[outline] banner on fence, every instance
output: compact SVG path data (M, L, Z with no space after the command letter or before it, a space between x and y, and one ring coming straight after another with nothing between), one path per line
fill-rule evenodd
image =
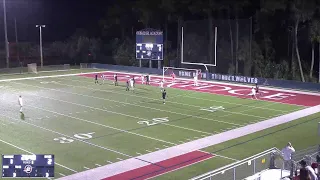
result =
M262 79L254 77L239 76L235 75L230 75L216 74L212 73L214 74L211 74L211 78L209 79L214 80L226 81L233 82L244 83L255 84L259 84Z

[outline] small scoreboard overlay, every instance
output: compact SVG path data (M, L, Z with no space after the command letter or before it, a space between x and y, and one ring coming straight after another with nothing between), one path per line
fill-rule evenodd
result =
M159 30L149 29L142 29L144 30L137 31L136 34L136 59L161 60L163 60L163 32Z
M2 155L2 178L53 178L54 176L54 155Z

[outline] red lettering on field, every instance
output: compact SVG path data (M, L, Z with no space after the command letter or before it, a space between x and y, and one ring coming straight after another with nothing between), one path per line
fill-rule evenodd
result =
M229 90L228 93L238 95L242 95L240 96L244 95L248 95L248 93L252 92L248 89L232 89L234 90ZM243 92L243 91L247 93L245 94L237 93L240 91Z
M274 100L283 100L283 99L295 96L297 95L292 94L280 93L276 93L278 94L273 94L268 96L260 97L262 98Z

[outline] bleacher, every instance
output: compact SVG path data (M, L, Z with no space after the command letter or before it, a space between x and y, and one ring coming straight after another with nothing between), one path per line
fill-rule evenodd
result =
M285 169L284 162L282 155L280 150L275 147L257 154L255 155L220 168L201 175L195 177L190 180L272 180L289 179L298 180L299 170L301 167L299 163L301 160L305 160L309 166L318 161L315 156L320 155L320 146L314 146L303 150L297 151L292 155L292 161L289 169Z

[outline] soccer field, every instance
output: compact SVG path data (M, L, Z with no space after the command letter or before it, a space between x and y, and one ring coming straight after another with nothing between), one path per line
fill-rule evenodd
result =
M1 95L0 134L0 154L54 154L56 163L55 170L55 178L58 178L143 155L217 134L306 108L306 106L291 105L284 102L274 102L235 97L173 88L167 88L168 97L165 105L162 102L160 89L156 86L142 85L137 81L134 92L125 92L125 83L120 81L119 86L114 86L112 81L108 80L103 83L95 84L93 78L82 76L60 76L35 79L34 78L12 81L6 81L0 82ZM233 162L238 156L220 156L217 152L214 158L207 160L217 167ZM18 98L21 94L24 101L24 114L19 113ZM79 69L70 73L80 73ZM54 75L59 73L49 73L44 75ZM213 151L209 147L203 151ZM252 155L249 151L245 155ZM185 174L180 176L185 178Z

